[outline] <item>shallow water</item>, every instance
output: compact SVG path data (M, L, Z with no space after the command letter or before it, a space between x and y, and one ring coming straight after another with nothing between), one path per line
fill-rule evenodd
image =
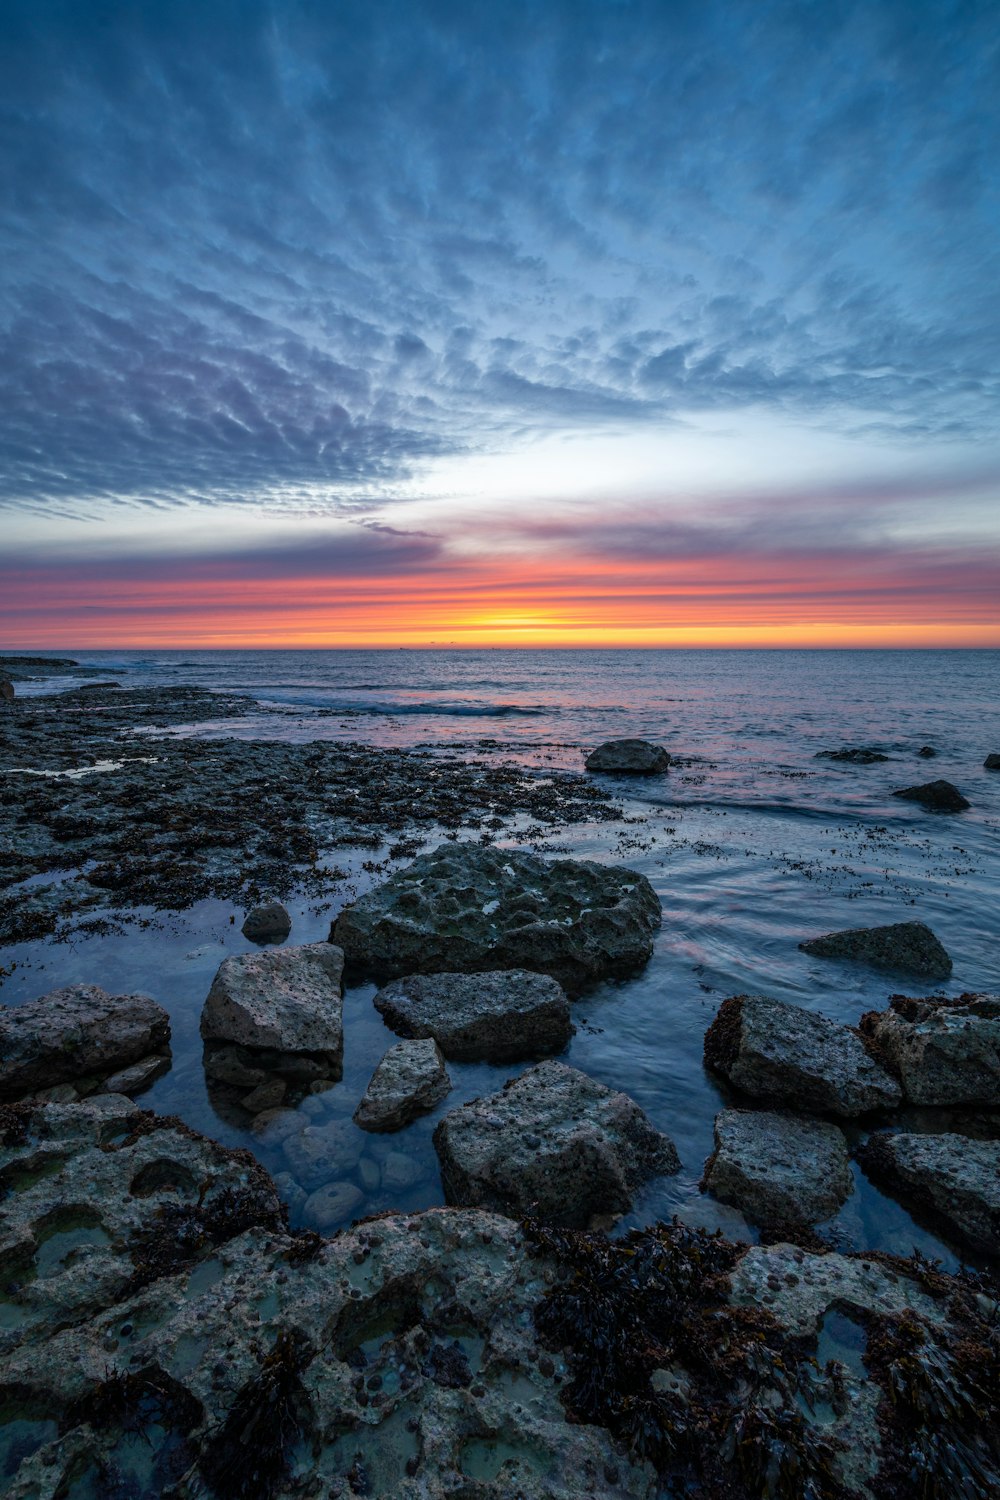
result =
M722 998L741 991L769 993L850 1023L900 989L924 994L922 983L805 955L797 943L822 931L918 918L932 926L955 961L954 977L938 993L1000 988L996 914L1000 776L981 767L987 753L1000 748L1000 654L987 652L401 652L79 653L80 662L111 669L122 684L184 682L249 692L264 704L259 715L182 732L303 740L342 738L403 746L420 744L545 767L580 769L583 751L604 738L635 734L654 738L687 762L663 777L628 785L630 823L581 825L555 832L541 847L630 865L648 875L661 897L665 914L652 961L640 976L601 987L574 1005L577 1029L567 1060L633 1096L678 1146L684 1171L648 1187L626 1224L671 1215L753 1237L739 1214L702 1195L698 1186L724 1091L701 1067L702 1037ZM266 1151L206 1090L197 1028L201 1006L221 958L250 948L223 902L207 903L122 934L23 945L0 952L4 1003L16 1003L64 983L87 979L113 991L148 990L172 1013L174 1066L139 1102L182 1117L225 1142L250 1145L275 1174L289 1170L280 1146ZM381 1208L418 1208L442 1201L431 1135L439 1115L521 1070L452 1063L453 1091L435 1112L396 1136L359 1135L364 1154L345 1176L363 1193L351 1217ZM845 1247L924 1251L954 1264L955 1253L855 1170L856 1191L828 1229ZM371 1004L373 985L349 987L345 1002L345 1072L337 1088L304 1104L318 1122L349 1118L383 1050L394 1041ZM940 777L955 781L973 805L961 816L935 815L890 796L893 789ZM294 943L325 939L336 909L291 904ZM817 760L816 751L846 744L879 746L891 759L868 767ZM371 882L361 865L382 854L337 851L355 893ZM935 760L916 756L924 743L937 747ZM913 1128L935 1128L925 1111Z

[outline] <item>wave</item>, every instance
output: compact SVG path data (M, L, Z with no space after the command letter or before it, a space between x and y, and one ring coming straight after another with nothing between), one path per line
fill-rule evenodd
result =
M331 714L351 713L393 717L407 715L501 718L514 717L537 717L559 712L551 708L538 705L435 703L382 703L365 700L339 701L332 706L328 698L318 698L301 695L293 697L279 697L272 695L257 699L264 706L315 708Z

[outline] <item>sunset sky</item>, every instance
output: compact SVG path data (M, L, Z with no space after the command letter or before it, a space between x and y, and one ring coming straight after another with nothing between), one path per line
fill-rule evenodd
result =
M1000 14L995 1L499 0L312 0L0 0L0 647L319 645L1000 645Z

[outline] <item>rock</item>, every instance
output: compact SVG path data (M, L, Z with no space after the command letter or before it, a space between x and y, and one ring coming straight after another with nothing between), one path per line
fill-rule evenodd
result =
M153 1054L126 1068L106 1079L96 1092L131 1096L140 1092L149 1086L158 1078L168 1071L171 1065L171 1058L169 1054Z
M315 1067L316 1075L341 1076L343 1047L341 981L344 954L328 942L308 945L232 956L223 961L214 979L201 1015L201 1035L206 1041L227 1043L263 1053L269 1050L291 1056L306 1054L307 1072ZM282 1071L280 1062L272 1059L270 1067L262 1056L259 1064L266 1072Z
M382 980L418 973L495 971L504 968L530 969L553 976L571 995L597 979L632 973L649 959L661 917L660 901L644 876L624 868L570 860L546 860L524 853L476 845L446 844L416 860L339 915L330 936L343 947L348 963Z
M816 1224L834 1215L853 1190L847 1145L843 1132L835 1125L767 1111L724 1110L715 1119L715 1150L706 1167L705 1184L714 1196L741 1209L748 1219L761 1225Z
M936 758L938 751L932 746L928 745L924 745L917 752L919 757L924 758Z
M206 1075L215 1082L238 1088L253 1088L268 1081L268 1073L261 1067L253 1064L254 1055L252 1051L229 1046L217 1046L210 1044L204 1050L203 1064Z
M413 1187L423 1180L426 1172L418 1159L397 1150L386 1155L381 1168L381 1180L383 1189L389 1192L403 1192Z
M446 1057L461 1061L488 1060L496 1063L517 1061L562 1051L573 1034L569 1002L560 985L547 975L514 969L467 975L452 973L413 975L392 982L377 993L373 1002L389 1027L403 1037L434 1038Z
M823 758L833 761L864 765L889 761L890 757L873 747L844 747L834 750L825 750L817 752L814 758Z
M893 1134L882 1132L873 1135L857 1154L863 1168L872 1176L915 1207L943 1220L962 1243L993 1258L1000 1255L1000 1140L975 1140L956 1134Z
M362 1130L383 1133L399 1130L420 1115L429 1111L450 1091L451 1085L442 1054L435 1041L429 1039L402 1041L390 1048L379 1063L353 1116L355 1122Z
M952 972L952 960L930 928L921 922L907 922L878 927L839 931L802 942L799 949L816 956L845 959L863 962L875 968L904 971L931 978L947 978Z
M494 1094L457 1108L444 1117L433 1134L448 1203L490 1208L520 1217L530 1216L565 1227L584 1228L593 1216L626 1212L638 1187L651 1176L679 1171L680 1163L671 1140L657 1132L634 1100L563 1064L551 1061L538 1064Z
M899 798L916 801L934 811L955 812L969 808L971 804L952 783L945 780L936 780L929 783L894 791L892 795Z
M257 1115L265 1111L274 1109L281 1105L285 1097L287 1086L282 1079L274 1079L259 1085L240 1100L241 1106L252 1114Z
M282 1107L274 1107L260 1112L250 1123L250 1131L267 1146L279 1144L292 1135L300 1132L303 1127L303 1117L296 1110Z
M710 1069L725 1076L736 1089L768 1103L788 1105L801 1111L847 1118L898 1105L902 1095L898 1084L869 1054L859 1036L849 1028L796 1006L763 996L736 996L724 1001L705 1038L705 1063Z
M670 757L665 748L640 739L620 739L606 742L592 751L587 757L585 763L587 771L621 774L649 775L665 772L670 764Z
M11 702L15 699L15 691L13 683L6 677L0 675L0 701Z
M859 1026L874 1053L901 1082L905 1099L912 1104L931 1106L981 1106L990 1109L1000 1108L1000 996L965 994L958 999L931 998L922 1000L894 997L887 1011L866 1013Z
M243 935L255 943L281 943L288 937L292 925L290 916L285 907L276 900L252 909L247 915L242 926Z
M36 1090L74 1082L91 1074L104 1078L149 1057L169 1051L170 1026L167 1014L153 999L143 994L112 995L95 985L79 984L52 991L19 1007L0 1007L0 1102L20 1098Z
M308 1196L301 1211L305 1223L321 1232L329 1232L346 1223L363 1202L363 1192L351 1182L336 1182L320 1188Z
M282 1143L284 1156L293 1175L301 1185L312 1188L351 1171L357 1165L364 1148L363 1139L352 1125L345 1121L336 1121L322 1126L308 1126L296 1134L289 1134Z
M357 1164L357 1177L364 1191L370 1194L376 1192L381 1185L382 1177L381 1165L372 1156L364 1155Z
M1000 770L1000 753L989 753L984 762L984 768L991 770Z

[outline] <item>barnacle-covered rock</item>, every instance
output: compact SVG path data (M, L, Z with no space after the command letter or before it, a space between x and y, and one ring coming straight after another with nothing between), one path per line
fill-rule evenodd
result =
M741 1209L748 1219L760 1224L818 1223L835 1215L854 1188L844 1134L836 1125L768 1111L723 1110L715 1119L715 1150L706 1167L705 1185L716 1197Z
M397 1131L439 1103L449 1092L451 1083L441 1050L433 1039L401 1041L388 1050L378 1065L354 1114L355 1123L362 1129L374 1132Z
M858 1159L870 1175L919 1211L923 1211L939 1222L943 1221L951 1235L964 1244L994 1259L1000 1257L1000 1141L971 1139L954 1133L924 1134L878 1132L858 1151Z
M561 1051L573 1033L569 1003L561 986L551 977L519 968L470 975L454 973L414 975L392 981L377 993L373 1002L390 1028L403 1037L432 1037L446 1057L462 1061L485 1060L498 1063L517 1061Z
M89 1093L104 1079L153 1056L168 1064L170 1028L167 1012L151 998L143 994L112 995L93 984L78 984L55 990L18 1007L0 1006L0 1101L16 1099L57 1085L82 1083Z
M938 939L928 926L921 922L906 922L877 927L839 931L804 941L798 946L804 951L816 956L862 962L876 968L907 972L933 979L945 979L952 973L952 960Z
M968 993L957 999L895 997L886 1011L866 1013L860 1028L871 1046L901 1082L907 1101L919 1105L950 1106L963 1105L1000 1108L1000 996Z

